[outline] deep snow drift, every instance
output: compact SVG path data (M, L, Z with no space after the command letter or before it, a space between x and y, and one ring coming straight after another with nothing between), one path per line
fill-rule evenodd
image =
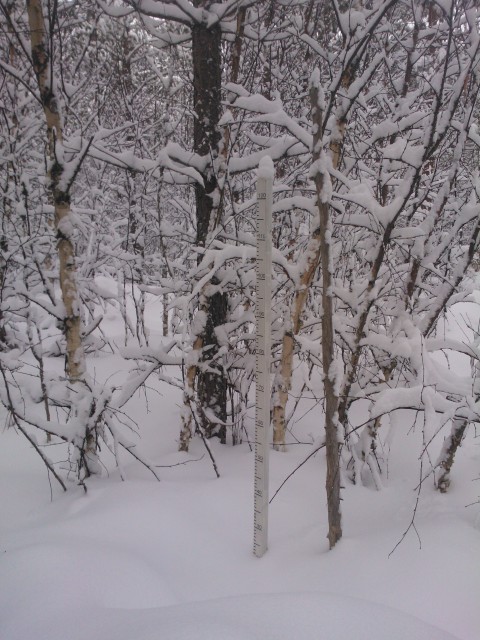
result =
M180 413L178 392L163 384L154 391L136 395L127 408L141 429L137 447L157 465L162 482L156 482L146 469L125 458L128 481L122 482L115 467L88 482L87 494L72 481L67 495L53 485L53 501L45 468L27 442L11 428L0 431L0 639L5 640L182 640L313 639L344 640L448 640L478 640L480 629L480 507L477 503L480 450L473 429L457 455L449 494L439 495L429 478L423 485L413 526L391 556L412 518L420 469L421 427L407 411L397 416L394 425L382 427L384 469L382 491L377 491L365 476L366 486L345 483L342 502L344 537L333 551L328 551L324 486L325 470L323 450L307 462L282 489L271 505L269 550L261 560L253 557L253 455L247 442L230 448L211 441L222 478L217 479L200 440L194 440L189 455L176 452ZM286 454L271 452L271 494L311 450L311 444L292 444ZM115 372L120 381L127 367L118 356L99 354L89 360L90 373L100 381ZM319 408L309 411L294 427L298 440L308 443L319 436L321 419ZM50 447L49 455L60 459L66 454L62 447Z

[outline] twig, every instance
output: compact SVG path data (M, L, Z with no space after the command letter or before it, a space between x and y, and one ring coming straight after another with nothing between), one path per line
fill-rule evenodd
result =
M200 435L204 445L207 451L210 458L216 474L217 478L221 478L217 467L216 462L208 443L202 430L200 429L196 419L194 415L194 419L197 425L198 431Z
M22 426L19 421L15 413L13 413L13 418L18 429L27 439L32 445L42 459L48 470L55 478L61 486L66 493L67 489L65 484L61 478L56 472L52 464L48 459L43 453L35 441Z
M10 394L10 388L2 365L0 363L0 369L4 382L7 395L8 404L8 408L15 424L18 429L27 439L29 441L40 456L47 468L52 474L61 486L64 491L67 491L67 488L61 477L58 475L50 461L41 450L35 440L22 425L13 405L13 401Z
M118 444L124 448L126 450L138 461L148 469L155 477L159 482L161 480L154 470L149 464L133 451L134 446L136 445L128 445L124 443L120 440L118 440Z
M423 461L421 459L420 464L420 482L418 486L417 494L414 508L411 520L407 528L404 532L401 538L390 552L388 555L388 559L394 553L397 548L403 541L407 535L410 529L413 528L417 536L419 543L419 548L422 549L421 539L420 537L414 521L415 521L416 513L418 508L421 491L422 487L423 465Z
M200 461L204 458L203 454L200 458L187 460L182 462L175 463L170 465L155 465L156 468L171 468L182 465L185 465L191 462L196 462Z
M325 447L325 443L323 443L317 447L297 466L284 480L275 492L272 497L269 501L269 505L270 504L282 488L286 483L296 472L298 470L314 455L321 449Z
M211 450L206 439L202 429L198 421L194 411L191 405L191 401L188 399L188 403L192 417L195 423L196 428L196 432L199 433L204 445L211 460L217 478L220 478L220 476L216 462Z

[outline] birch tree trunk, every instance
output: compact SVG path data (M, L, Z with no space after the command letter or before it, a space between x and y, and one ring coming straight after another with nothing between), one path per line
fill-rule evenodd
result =
M71 184L66 180L63 151L63 125L53 70L52 53L49 48L50 41L46 29L41 0L26 0L30 32L32 61L47 126L47 138L49 161L48 175L50 182L49 186L54 208L54 218L59 264L59 279L65 313L63 329L66 341L66 351L65 370L68 381L74 389L81 391L78 385L86 386L86 363L82 339L81 302L78 293L76 275L75 252L72 235L72 223L70 215L70 200L69 189ZM78 473L82 468L87 476L97 472L98 468L96 449L97 445L96 433L85 424L85 431L77 445L79 450ZM94 412L94 404L90 408L90 413ZM88 420L88 413L84 420ZM79 398L83 396L80 391Z
M42 7L41 0L26 0L30 32L33 68L36 76L42 105L47 126L47 137L50 165L49 169L50 189L53 198L59 267L60 284L65 311L64 329L66 340L66 373L70 382L84 381L86 372L85 359L81 336L81 306L77 289L74 245L71 236L71 230L69 185L65 181L63 158L63 129L58 97L56 91L54 75L51 71L51 56Z
M285 450L286 409L293 371L295 336L299 333L301 326L301 318L308 298L308 294L321 261L322 245L322 232L319 225L315 225L313 232L302 260L303 266L295 294L289 326L283 335L281 362L274 383L274 397L272 415L274 449L281 451ZM337 134L331 141L330 147L332 167L336 170L339 165L343 147L346 127L346 118L339 113L336 123ZM353 79L350 62L343 73L342 87L347 90Z
M293 308L290 320L290 325L285 332L282 341L282 352L279 370L275 376L274 391L274 398L272 414L273 430L273 439L274 449L282 452L285 448L285 413L293 370L293 365L295 338L301 327L301 317L315 273L319 265L321 245L320 240L320 229L317 225L307 246L305 266L301 274L298 287L294 297Z

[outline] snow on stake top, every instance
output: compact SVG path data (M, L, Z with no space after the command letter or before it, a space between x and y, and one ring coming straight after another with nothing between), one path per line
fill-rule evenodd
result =
M259 165L257 171L257 176L260 180L262 178L268 180L268 179L273 181L274 177L274 164L270 156L265 156L260 159Z

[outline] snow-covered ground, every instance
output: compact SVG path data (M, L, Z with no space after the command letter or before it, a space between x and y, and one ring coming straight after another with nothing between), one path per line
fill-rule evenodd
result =
M412 428L412 416L405 411L382 436L390 452L382 490L346 482L342 502L344 537L333 551L328 551L324 484L325 468L323 451L308 461L287 483L271 504L269 550L261 560L253 557L253 455L247 443L232 448L210 442L222 476L217 479L201 441L194 440L189 454L177 453L180 393L164 384L158 393L139 394L129 403L128 412L137 420L142 436L137 445L159 467L160 483L144 468L126 459L127 482L122 482L116 469L88 481L88 493L74 483L65 495L52 483L53 500L46 470L26 440L12 429L0 431L0 640L248 640L252 639L371 640L477 640L480 636L480 512L479 497L480 448L473 430L458 453L449 494L437 494L430 479L423 484L414 525L391 556L411 520L417 497L421 428ZM308 445L291 445L287 454L271 452L271 493L311 450ZM116 372L120 380L127 366L116 356L103 353L89 359L90 373L100 380ZM319 437L320 412L310 411L295 428L300 440Z

